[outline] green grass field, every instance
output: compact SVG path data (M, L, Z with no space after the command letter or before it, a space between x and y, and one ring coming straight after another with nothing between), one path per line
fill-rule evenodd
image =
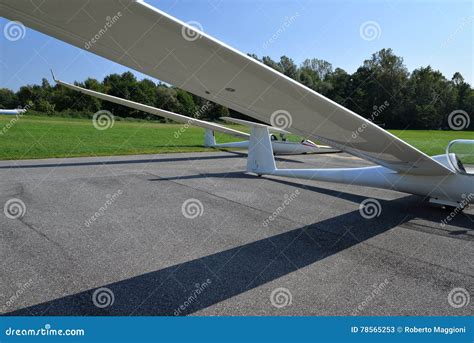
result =
M182 124L165 124L143 121L116 121L113 127L102 131L95 129L91 120L49 117L25 116L13 123L15 117L0 115L0 160L49 158L58 157L96 156L186 152L209 151L202 146L204 134L202 129L191 127L184 129ZM390 131L394 134L428 154L432 155L444 153L447 145L452 139L474 139L474 132L432 131ZM226 142L235 141L235 137L216 133L217 142ZM234 125L233 128L248 132L248 128Z

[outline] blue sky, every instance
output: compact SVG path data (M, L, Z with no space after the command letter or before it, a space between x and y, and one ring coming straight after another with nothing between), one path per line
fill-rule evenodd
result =
M340 67L351 73L371 54L383 48L392 48L396 54L403 57L406 65L410 71L421 66L431 65L449 78L457 71L461 72L467 82L473 85L474 62L473 47L474 6L472 1L375 1L243 0L187 0L167 1L147 0L150 4L184 21L198 21L205 32L243 52L255 53L259 56L268 55L275 59L286 54L299 64L306 58L316 57L331 62L334 67ZM81 81L89 77L100 79L112 72L120 73L129 69L29 29L23 39L11 43L4 37L3 30L8 21L0 17L0 87L16 89L25 84L40 83L43 77L50 79L49 69L53 68L61 79L68 81ZM375 39L369 35L361 34L361 29L367 25L375 27ZM277 33L287 22L287 28ZM139 78L145 77L136 72ZM272 36L277 37L270 42Z

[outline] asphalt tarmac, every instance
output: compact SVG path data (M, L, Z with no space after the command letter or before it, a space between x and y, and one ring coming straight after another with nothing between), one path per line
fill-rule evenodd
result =
M396 192L353 186L277 177L259 177L245 173L246 155L242 153L213 152L205 153L152 155L0 162L0 201L5 211L0 216L0 312L9 315L334 315L472 315L474 287L474 210L469 209L446 222L449 212L429 205L418 197ZM368 165L365 161L343 154L287 156L276 163L281 167L335 167ZM375 216L360 211L360 204L366 200L375 205Z

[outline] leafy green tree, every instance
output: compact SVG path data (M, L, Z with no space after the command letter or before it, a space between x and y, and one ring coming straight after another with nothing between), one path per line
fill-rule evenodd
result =
M130 72L126 72L121 75L116 74L112 74L105 77L103 82L104 88L107 94L122 98L129 100L133 100L133 96L136 91L137 85L138 83L136 77ZM103 108L111 112L115 115L123 117L136 117L139 111L132 109L116 104L108 102L103 102Z
M327 90L326 96L342 105L346 105L351 95L352 85L352 77L347 72L340 68L336 68L333 72L327 74L325 78L327 83L331 84L331 88Z
M269 56L265 56L262 58L262 62L269 67L281 73L283 73L283 69L282 69L280 64L273 60Z
M372 55L370 59L364 61L363 65L359 68L353 76L355 90L354 88L352 99L356 107L356 111L364 117L373 119L377 123L384 124L388 127L397 128L404 128L403 117L404 113L403 109L404 97L403 91L407 84L409 74L403 62L403 58L395 55L391 49L382 49ZM378 110L387 101L389 105L380 113Z
M67 89L65 93L63 93L68 101L69 102L68 107L61 106L62 109L66 109L69 108L77 112L86 113L92 114L102 109L102 100L80 93L78 97L77 92ZM103 92L103 88L100 82L95 79L89 78L82 83L76 83L74 84L80 87L90 89L99 92ZM64 86L59 88L65 88Z
M156 91L156 96L155 107L156 107L173 112L178 112L179 114L180 106L177 97L177 91L170 87L164 85L160 85Z
M319 59L315 58L311 58L313 59L308 59L304 60L301 67L305 69L310 70L316 75L318 81L322 81L326 79L327 76L333 72L333 69L332 64L324 60Z
M0 88L0 108L5 109L12 109L18 107L19 103L16 95L12 90L4 88Z
M249 54L251 53L247 54L248 56L260 62L261 62L261 61L256 54Z
M134 89L132 96L135 102L139 102L146 105L153 106L155 102L156 90L156 84L152 80L148 79L143 79L137 83L136 89Z
M473 91L468 83L465 82L463 77L458 71L453 76L451 81L453 85L454 96L455 98L454 102L455 102L456 109L460 109L465 111L474 115L472 104L472 93Z
M298 69L296 65L293 61L293 60L286 56L282 56L279 63L280 69L283 74L291 78L296 80L297 79L297 75Z
M299 71L298 76L298 81L309 88L314 89L317 80L315 80L314 73L313 75L312 71L305 68L301 68Z
M179 104L179 106L178 113L186 115L191 116L195 113L196 109L193 98L189 93L185 91L180 89L176 89L176 98Z
M438 71L434 71L430 66L414 69L407 86L405 108L406 113L405 117L408 127L427 129L430 128L440 128L443 124L443 122L449 113L454 103L452 87L443 75Z
M39 111L49 115L54 114L55 109L55 105L50 103L48 100L44 99L40 99L36 105L35 108L35 110Z
M22 104L32 103L35 99L35 93L32 86L29 85L20 87L16 95L19 103Z

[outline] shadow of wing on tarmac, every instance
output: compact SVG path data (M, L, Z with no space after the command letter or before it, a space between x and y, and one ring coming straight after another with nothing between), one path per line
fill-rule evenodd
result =
M157 158L120 160L121 159L112 160L108 159L103 161L75 162L42 163L26 164L15 164L6 165L0 166L0 169L20 169L43 168L75 167L82 166L92 166L111 165L134 164L164 163L190 161L228 159L239 158L247 158L247 154L245 153L225 151L226 155L219 154L214 156L199 156L177 157L160 158L164 154L159 154ZM287 158L280 157L276 157L277 162L278 161L297 163L304 163L304 162Z
M369 226L357 210L273 236L162 269L113 283L102 285L114 293L114 304L103 309L94 306L92 299L95 288L8 313L7 315L157 315L165 316L187 315L206 308L248 291L331 256L409 221L423 211L429 211L425 208L410 210L420 205L419 197L411 196L389 201L379 200L383 208L383 216L372 219ZM325 192L329 195L359 201L365 197L309 187L312 190ZM205 282L209 284L197 297L192 298L197 286ZM184 310L176 311L186 304Z
M140 159L120 160L90 161L91 162L65 162L37 164L15 164L3 166L0 166L0 169L16 169L39 168L51 168L66 167L89 166L111 165L132 164L164 163L169 162L191 161L198 160L208 160L221 159L238 158L242 156L236 155L230 155L203 156L183 157L159 158Z
M112 290L115 300L114 305L103 309L94 306L92 301L93 289L9 313L13 315L173 315L188 299L194 292L196 283L202 283L209 279L212 283L180 314L186 315L208 307L254 288L330 256L383 232L397 225L405 217L398 211L392 216L384 216L384 220L378 220L369 229L357 210L337 217L274 236L146 274L103 286ZM351 225L350 233L346 228Z

